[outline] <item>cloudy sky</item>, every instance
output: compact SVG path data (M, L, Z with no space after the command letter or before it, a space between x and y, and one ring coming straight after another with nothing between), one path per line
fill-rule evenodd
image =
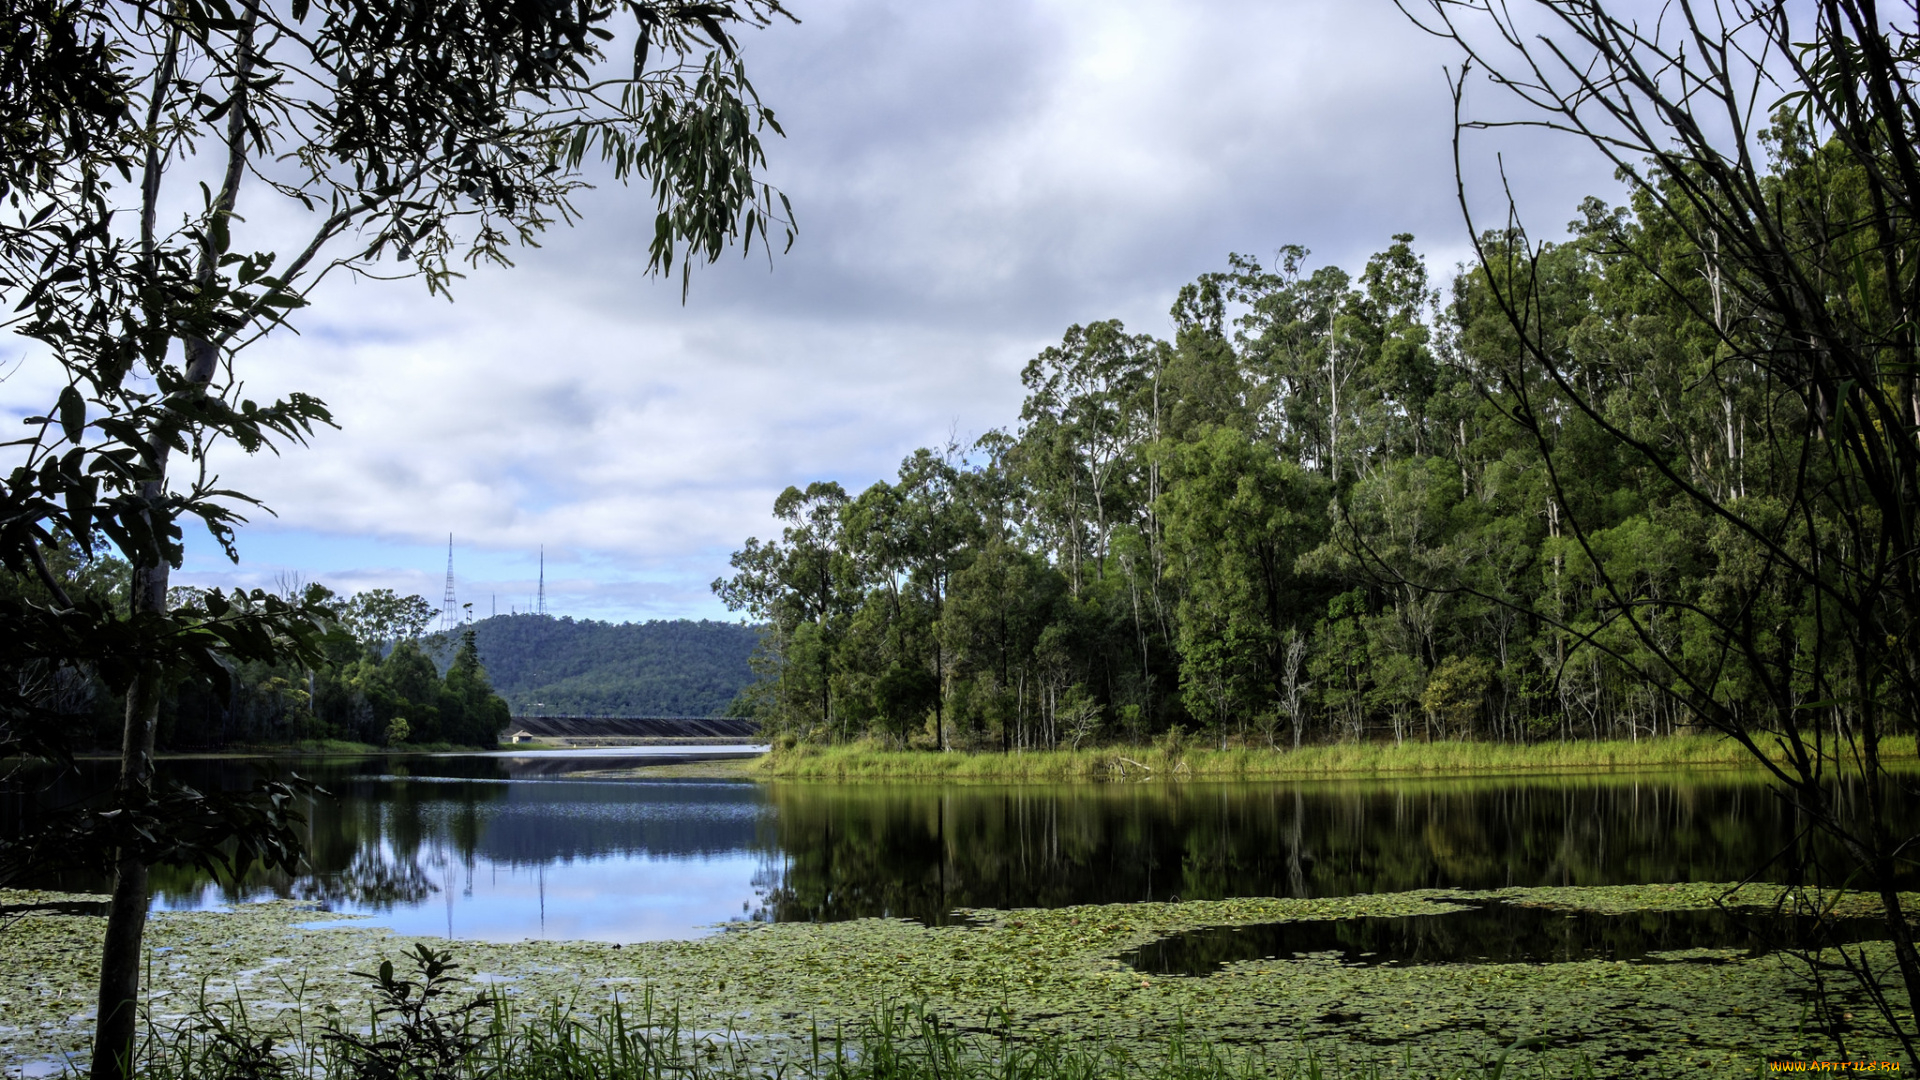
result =
M1017 418L1020 365L1074 322L1120 317L1132 330L1165 334L1174 291L1236 250L1268 258L1283 243L1307 244L1316 260L1356 269L1395 232L1412 232L1439 278L1467 253L1453 181L1446 48L1408 24L1389 0L967 0L794 0L802 21L749 35L747 62L789 136L770 145L772 179L791 196L802 232L790 255L728 260L698 272L684 307L677 284L642 275L652 210L643 193L606 186L585 198L586 220L504 270L475 273L447 304L413 283L332 283L293 336L265 342L242 361L252 397L303 389L328 401L342 426L285 455L222 460L223 476L274 507L244 532L238 567L198 541L177 581L266 586L291 573L346 591L384 585L439 601L451 532L460 598L478 614L528 609L544 544L549 610L600 619L730 617L707 590L746 537L776 533L769 505L784 486L832 478L854 489L889 476L913 447L972 437ZM1540 235L1555 235L1581 195L1613 191L1606 168L1569 143L1513 139L1472 143L1476 188L1487 195L1498 150Z

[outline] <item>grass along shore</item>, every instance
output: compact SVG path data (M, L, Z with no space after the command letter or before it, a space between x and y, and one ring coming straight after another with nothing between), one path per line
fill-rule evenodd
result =
M1297 1058L1271 1059L1257 1047L1227 1047L1202 1035L1174 1031L1160 1053L1143 1059L1109 1043L1071 1043L1056 1035L1021 1041L1009 1032L957 1032L920 1006L878 1010L875 1018L814 1033L773 1063L754 1055L751 1041L727 1032L688 1032L673 1009L659 1009L645 991L631 1006L617 997L595 1009L557 1002L521 1011L498 989L461 999L456 981L427 974L416 961L415 984L389 983L381 997L387 1023L361 1031L342 1024L340 1013L295 1017L294 1027L257 1024L239 1001L207 1002L163 1031L151 1027L135 1065L136 1080L360 1080L378 1075L467 1080L766 1080L769 1076L798 1080L1385 1080L1390 1071L1378 1064L1349 1065L1311 1050ZM1486 1061L1437 1073L1441 1080L1480 1080L1507 1070L1517 1078L1561 1076L1584 1080L1595 1075L1590 1063L1573 1055L1508 1064L1509 1048ZM421 953L414 959L445 963L451 954Z
M1747 749L1721 736L1685 735L1626 741L1573 741L1523 745L1457 741L1392 744L1344 744L1286 749L1201 747L1163 741L1153 745L1007 752L939 752L883 748L869 743L783 746L746 768L749 774L790 779L851 779L918 778L994 781L1134 781L1164 779L1305 779L1365 777L1526 774L1598 770L1652 770L1759 767ZM1882 757L1900 764L1916 760L1912 741L1883 744Z

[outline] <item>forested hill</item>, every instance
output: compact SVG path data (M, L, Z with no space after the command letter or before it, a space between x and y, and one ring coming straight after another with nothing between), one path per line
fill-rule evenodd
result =
M480 656L495 689L508 700L515 715L537 702L547 714L654 716L707 716L724 714L737 692L753 679L747 661L759 638L757 628L725 622L681 620L617 624L588 620L522 614L489 618L473 624Z

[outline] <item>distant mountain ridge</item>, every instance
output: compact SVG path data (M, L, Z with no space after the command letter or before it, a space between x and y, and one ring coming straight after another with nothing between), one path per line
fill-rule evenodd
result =
M702 717L723 715L740 689L754 680L747 662L760 637L758 628L708 620L664 620L620 624L518 613L488 618L472 624L480 657L495 690L505 698L516 716L537 712L578 716L645 716ZM441 634L433 651L450 655L456 635Z

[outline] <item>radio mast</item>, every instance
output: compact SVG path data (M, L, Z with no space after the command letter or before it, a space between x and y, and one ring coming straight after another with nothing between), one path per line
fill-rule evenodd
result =
M547 608L544 590L544 546L540 546L539 565L538 594L536 613L541 616L547 615Z
M448 558L443 599L443 609L441 623L441 630L450 630L458 625L458 610L456 599L453 563L453 536L449 533Z

